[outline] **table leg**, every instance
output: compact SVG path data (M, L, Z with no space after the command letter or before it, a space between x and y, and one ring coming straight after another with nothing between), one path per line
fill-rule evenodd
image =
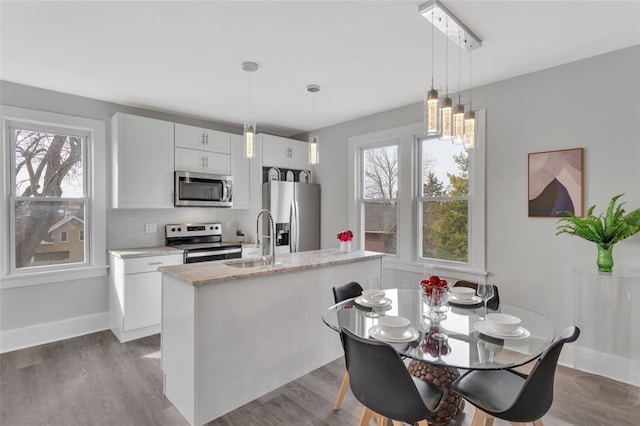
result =
M434 384L448 390L448 394L440 409L431 417L427 421L430 426L438 426L447 425L464 407L464 401L459 395L454 392L450 391L450 384L460 376L459 371L455 368L451 368L439 366L416 360L412 360L408 365L409 373L413 376Z

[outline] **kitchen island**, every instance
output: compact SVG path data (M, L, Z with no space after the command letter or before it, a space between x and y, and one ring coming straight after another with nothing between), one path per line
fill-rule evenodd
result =
M197 263L159 268L163 275L162 316L162 366L164 373L164 393L191 425L202 425L343 355L339 337L322 323L321 316L325 309L333 303L332 287L354 281L364 284L370 274L381 275L382 254L362 251L342 253L332 249L279 255L275 266L238 267L229 265L239 260Z

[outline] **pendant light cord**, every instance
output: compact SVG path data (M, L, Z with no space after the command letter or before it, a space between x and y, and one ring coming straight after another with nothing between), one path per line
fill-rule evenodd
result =
M432 14L431 25L432 23L431 32L431 87L433 90L434 82L434 25L435 27L434 18L434 11L432 8Z
M252 122L252 79L251 72L249 72L249 105L250 103L249 110L250 110L249 115L249 121Z
M449 40L448 33L448 17L445 24L445 40L446 38L445 47L445 96L448 97L448 38Z
M461 93L462 89L461 82L461 58L460 49L461 51L460 44L460 35L458 32L458 69L459 73L458 75L459 79L458 92L459 97L458 104L461 104Z
M470 112L472 109L472 46L470 43L469 60L469 106Z

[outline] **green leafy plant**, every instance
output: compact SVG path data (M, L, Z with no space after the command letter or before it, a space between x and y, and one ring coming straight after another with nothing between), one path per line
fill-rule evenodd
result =
M604 248L610 248L616 243L640 232L640 209L636 209L626 214L623 206L625 203L616 204L617 200L625 194L620 194L613 197L610 202L605 215L593 215L595 205L591 206L584 218L577 217L575 214L569 211L562 211L558 213L567 216L558 220L557 230L556 235L563 234L575 235L584 239L594 242Z
M244 236L245 235L242 230L238 229L236 231L236 235L240 237L240 236Z

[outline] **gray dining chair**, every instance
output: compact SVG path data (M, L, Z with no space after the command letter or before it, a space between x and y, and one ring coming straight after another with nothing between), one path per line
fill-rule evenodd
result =
M368 425L372 418L385 425L390 418L395 426L401 426L403 422L412 425L428 426L426 419L438 411L447 394L447 390L425 381L411 376L399 354L393 347L384 342L360 337L344 327L340 328L343 342L350 386L354 396L365 406L358 425Z
M343 285L333 287L334 300L336 304L346 300L360 296L362 294L363 288L356 282L350 282ZM349 385L349 376L347 371L344 375L333 409L336 411L340 409L347 389Z
M497 370L471 370L453 382L450 389L457 393L477 408L471 426L480 426L485 424L485 419L491 425L494 417L517 424L523 424L527 422L533 422L535 426L543 426L542 418L549 410L553 401L554 377L559 356L565 343L573 342L579 337L580 331L578 327L572 326L565 330L557 340L549 345L538 359L530 374L526 375L511 369Z

